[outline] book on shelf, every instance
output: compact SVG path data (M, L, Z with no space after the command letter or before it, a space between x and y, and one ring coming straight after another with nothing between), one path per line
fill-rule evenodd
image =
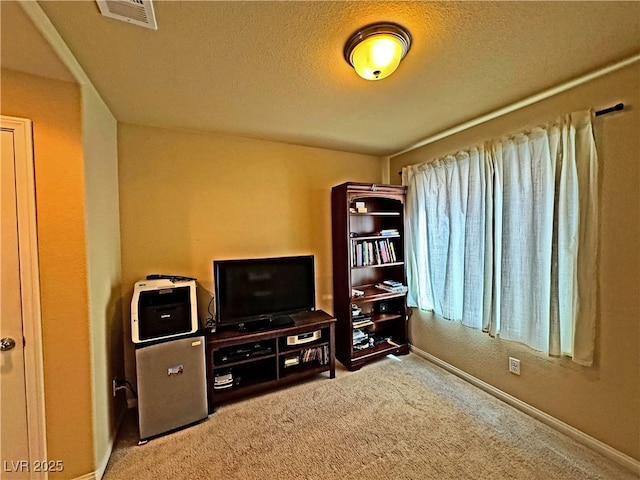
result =
M323 346L321 347L314 347L302 350L299 356L299 362L294 364L293 362L289 365L287 365L287 359L285 359L285 367L290 366L296 365L300 363L307 363L317 361L322 365L325 365L328 361L329 358L328 353L328 346Z
M353 351L360 351L374 346L381 343L377 335L373 334L365 333L359 330L354 330L353 345ZM355 332L360 332L362 335L356 336Z
M388 336L373 334L369 335L366 335L366 337L358 340L357 343L354 339L353 349L357 351L383 344L387 344L388 346L399 347L400 345L399 343L395 342L391 336Z
M371 336L370 343L374 344L372 345L377 345L381 344L386 343L390 344L394 346L399 346L395 341L394 343L391 336L375 335L376 334L372 335Z
M398 229L393 228L391 229L384 229L380 230L379 235L384 236L395 236L399 235L399 233Z
M369 320L363 321L353 322L352 326L355 329L361 328L369 325L373 325L373 322L370 318Z
M365 326L370 325L373 323L371 317L367 315L356 315L352 316L352 324L353 328L360 328Z
M389 242L389 248L391 253L392 259L393 262L397 262L397 258L395 250L394 243L393 242Z
M378 240L368 240L352 242L351 255L351 267L359 267L377 265L382 265L390 263L395 263L398 261L395 247L393 240L386 238Z
M366 343L368 344L369 340L369 335L361 330L356 329L353 333L352 340L354 347L361 344Z
M300 361L300 357L297 355L293 356L287 357L284 360L284 367L287 368L294 366L299 365Z
M390 285L384 282L382 282L375 285L376 288L387 291L387 292L396 293L405 293L408 291L408 287L398 282L398 284L394 285Z

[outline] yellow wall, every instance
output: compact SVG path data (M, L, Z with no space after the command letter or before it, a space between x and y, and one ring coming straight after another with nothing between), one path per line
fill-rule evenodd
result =
M214 259L259 257L314 254L316 263L317 307L332 312L331 225L330 188L345 181L382 182L383 161L377 157L232 137L123 124L119 124L118 133L124 318L128 320L134 283L152 273L174 274L196 277L202 289L213 291L212 263ZM129 325L125 325L125 340L129 343L127 376L133 381L132 356Z
M84 176L80 90L75 84L2 70L2 114L32 119L33 125L38 242L41 290L47 441L48 459L64 461L65 472L50 477L74 478L94 470L90 344L88 320L88 299L85 236Z
M597 327L596 360L594 367L581 367L568 360L549 357L517 344L493 339L482 333L416 310L410 322L411 341L417 347L584 432L640 461L640 272L640 140L640 65L636 64L525 108L428 145L391 160L392 181L401 181L396 174L403 165L420 163L466 148L484 140L493 138L553 119L558 115L588 108L604 108L623 101L627 106L624 112L598 117L594 124L600 162L601 183L600 214L599 316ZM522 374L518 377L507 372L508 356L520 357Z

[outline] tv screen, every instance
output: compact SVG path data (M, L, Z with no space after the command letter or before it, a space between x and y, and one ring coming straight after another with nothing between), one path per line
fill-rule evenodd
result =
M315 311L315 276L313 255L284 257L232 260L214 260L214 289L216 321L220 325L235 325L308 311Z

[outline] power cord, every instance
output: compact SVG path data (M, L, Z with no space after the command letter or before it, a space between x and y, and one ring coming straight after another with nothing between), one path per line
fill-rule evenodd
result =
M215 332L216 327L215 320L215 313L213 312L211 308L214 302L214 296L213 293L207 307L207 311L208 315L206 319L205 320L205 328L210 329L212 333Z
M173 275L155 274L151 274L146 276L146 280L168 279L173 283L175 283L178 281L187 281L196 280L196 278L190 277Z
M128 380L121 380L116 377L113 381L113 396L116 396L117 391L122 390L128 390L132 394L134 398L138 398L137 392L132 385Z

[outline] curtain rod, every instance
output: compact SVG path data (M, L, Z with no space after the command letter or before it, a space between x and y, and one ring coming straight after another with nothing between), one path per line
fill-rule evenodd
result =
M630 57L616 63L600 69L539 93L485 115L476 118L422 140L397 152L390 155L390 158L393 158L459 132L494 119L501 116L571 89L631 65L640 61L640 52Z
M615 105L595 112L595 116L598 116L614 112L623 110L624 108L624 103L619 103ZM402 175L402 171L398 171L398 175Z

